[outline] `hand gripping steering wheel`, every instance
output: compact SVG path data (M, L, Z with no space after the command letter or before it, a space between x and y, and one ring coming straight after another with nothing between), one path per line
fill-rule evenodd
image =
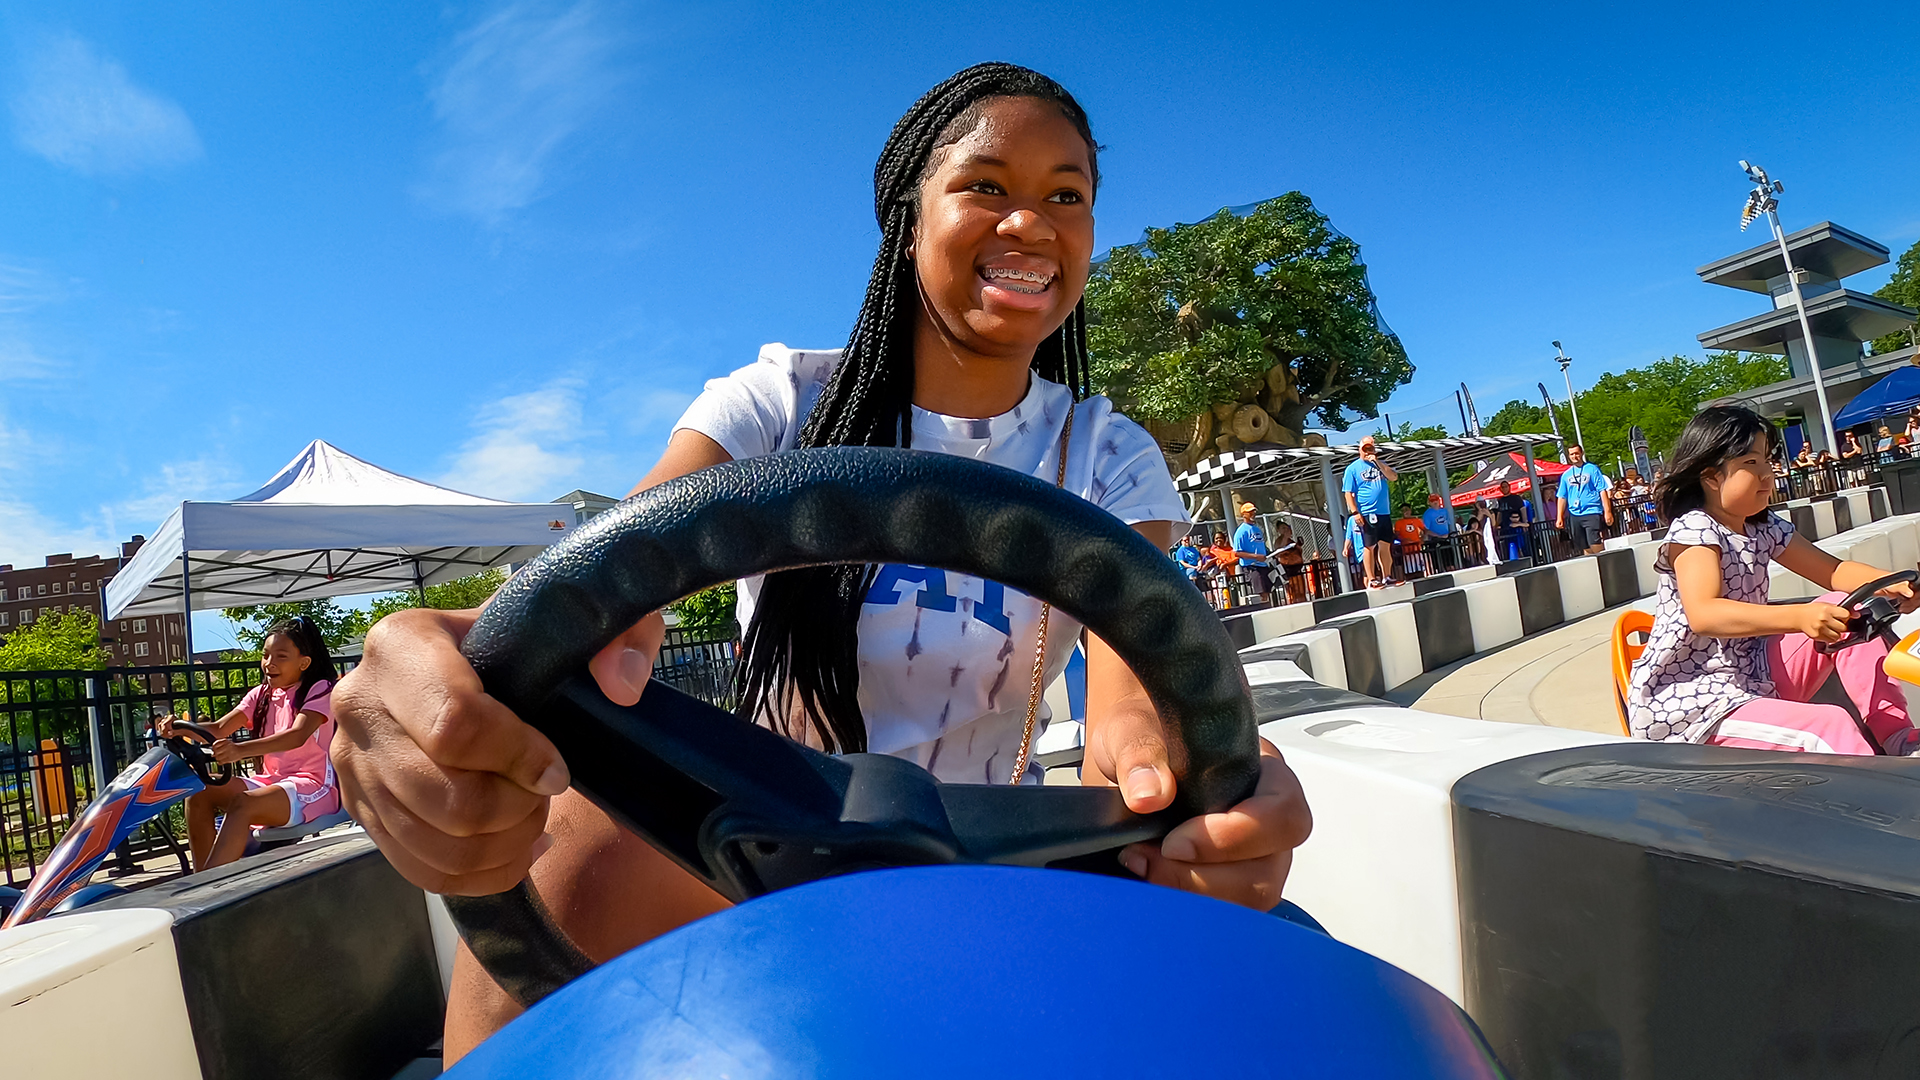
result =
M234 772L232 764L217 764L208 748L220 738L206 726L185 720L173 720L172 727L176 733L165 740L168 750L192 769L204 785L212 787L226 784L232 780ZM189 735L200 741L190 741Z
M475 623L461 648L488 692L555 742L578 791L731 901L859 869L954 862L1115 869L1115 848L1160 836L1191 815L1223 810L1251 794L1259 772L1257 732L1244 673L1223 625L1173 563L1141 535L1090 503L1016 471L944 454L896 449L828 448L725 463L649 488L576 530L511 578ZM835 563L908 563L991 579L1052 603L1106 641L1138 677L1164 722L1179 795L1171 809L1147 818L1131 814L1116 789L942 784L912 762L878 754L824 755L653 681L631 709L609 703L586 671L588 660L641 617L701 588L758 573ZM472 954L503 989L528 1006L594 966L556 926L528 881L493 897L446 897L447 906Z
M1853 612L1846 634L1835 642L1818 642L1815 649L1822 654L1830 654L1885 635L1890 645L1894 642L1891 627L1901 614L1893 602L1875 594L1893 585L1920 581L1920 571L1906 570L1887 575L1862 585L1840 601L1838 605Z

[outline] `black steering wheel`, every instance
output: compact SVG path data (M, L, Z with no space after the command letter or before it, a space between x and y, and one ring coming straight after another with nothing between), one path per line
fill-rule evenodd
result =
M1838 605L1852 612L1846 634L1836 642L1816 642L1817 652L1829 654L1884 636L1890 645L1896 642L1891 628L1901 613L1892 601L1876 594L1892 585L1920 581L1920 571L1905 570L1887 575L1864 584L1845 597Z
M1251 794L1259 773L1257 732L1245 676L1223 624L1174 564L1149 541L1091 503L1015 471L949 455L897 449L832 448L785 453L714 466L640 492L576 530L511 578L475 623L462 648L488 692L552 740L568 764L574 786L621 823L732 901L859 869L954 862L1112 869L1119 846L1158 837L1191 815L1223 810ZM609 703L585 669L593 655L643 616L701 588L759 573L833 563L909 563L992 579L1051 603L1107 642L1135 673L1166 724L1179 793L1173 807L1150 818L1133 815L1113 788L944 785L912 762L874 753L829 757L653 681L632 709ZM446 897L447 907L473 955L503 989L527 1006L594 967L556 926L528 882L493 897Z
M190 767L204 784L209 787L224 785L232 780L234 772L232 765L217 763L208 749L219 737L210 729L192 721L174 720L171 725L174 734L164 740L168 750Z

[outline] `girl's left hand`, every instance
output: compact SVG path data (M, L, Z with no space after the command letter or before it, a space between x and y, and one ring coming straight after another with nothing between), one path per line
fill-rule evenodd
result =
M210 751L216 763L227 764L242 760L250 755L230 739L225 738L215 741L211 746Z
M1291 864L1293 850L1306 840L1312 829L1312 817L1299 782L1275 746L1263 738L1260 745L1261 771L1254 794L1226 811L1185 820L1158 843L1128 845L1119 856L1127 869L1145 881L1206 895L1266 912L1278 905ZM1110 776L1117 776L1128 808L1137 813L1150 813L1171 804L1176 786L1162 739L1140 731L1120 739L1118 753L1089 752ZM1100 751L1117 744L1110 737Z
M1920 608L1920 594L1916 594L1912 584L1903 582L1879 591L1878 595L1883 596L1893 601L1901 613L1909 613Z

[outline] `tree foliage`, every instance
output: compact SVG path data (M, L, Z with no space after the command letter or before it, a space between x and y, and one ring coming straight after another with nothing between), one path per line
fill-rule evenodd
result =
M1875 293L1879 298L1920 311L1920 240L1899 256L1895 272L1889 282ZM1905 347L1913 342L1907 331L1899 331L1873 341L1873 351L1877 354L1889 352Z
M268 628L281 621L304 615L314 622L329 650L334 651L363 635L368 624L366 612L340 606L329 598L303 601L224 608L221 613L234 627L235 637L242 647L238 654L230 655L229 659L252 659L258 657Z
M235 637L244 647L231 658L257 658L269 625L303 614L314 621L331 652L364 637L373 624L391 613L420 606L418 593L408 590L375 596L367 610L343 607L328 599L222 609L224 616L235 625ZM505 582L505 572L495 567L478 573L426 588L426 607L448 611L480 607Z
M1585 436L1587 457L1610 471L1614 459L1630 460L1629 428L1640 425L1653 453L1664 455L1692 416L1708 401L1789 378L1789 369L1784 357L1718 351L1701 360L1677 355L1617 374L1605 372L1592 387L1577 394L1579 430ZM1552 431L1544 406L1522 400L1507 401L1482 427L1488 435ZM1576 434L1573 419L1564 403L1555 403L1561 434L1571 441Z
M105 667L108 652L100 645L100 625L91 611L76 609L62 614L50 613L9 633L0 646L0 671L91 670Z
M670 605L669 609L677 618L680 626L689 629L723 628L735 624L737 590L735 582L727 582L694 593Z
M481 572L440 584L428 586L425 591L425 608L441 610L462 610L480 607L495 593L506 580L505 571L498 568L491 568ZM370 616L361 632L389 614L420 606L418 593L404 590L375 598L371 605Z
M1297 434L1309 421L1341 431L1349 426L1348 410L1373 418L1381 401L1410 379L1413 369L1399 340L1380 324L1357 243L1335 231L1304 194L1293 192L1262 204L1243 217L1223 211L1199 223L1148 230L1143 244L1113 250L1091 276L1086 292L1093 384L1138 420L1172 422L1207 411L1216 404L1248 399L1274 384L1269 370L1283 368L1287 383L1265 406L1272 419Z

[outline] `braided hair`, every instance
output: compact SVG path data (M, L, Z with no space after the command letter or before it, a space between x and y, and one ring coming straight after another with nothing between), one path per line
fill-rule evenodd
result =
M875 212L882 234L864 300L837 367L799 432L797 447L910 446L916 316L921 296L909 250L924 179L939 165L944 150L975 130L989 103L1006 98L1033 98L1056 107L1085 140L1097 191L1097 148L1084 110L1062 86L1038 72L996 61L972 66L946 79L915 102L893 128L875 167ZM838 564L766 575L751 624L744 633L735 686L741 716L769 720L791 737L810 729L828 751L862 752L868 741L858 703L857 622L876 567ZM1066 385L1077 402L1089 395L1085 313L1083 302L1036 348L1031 369L1041 378Z

